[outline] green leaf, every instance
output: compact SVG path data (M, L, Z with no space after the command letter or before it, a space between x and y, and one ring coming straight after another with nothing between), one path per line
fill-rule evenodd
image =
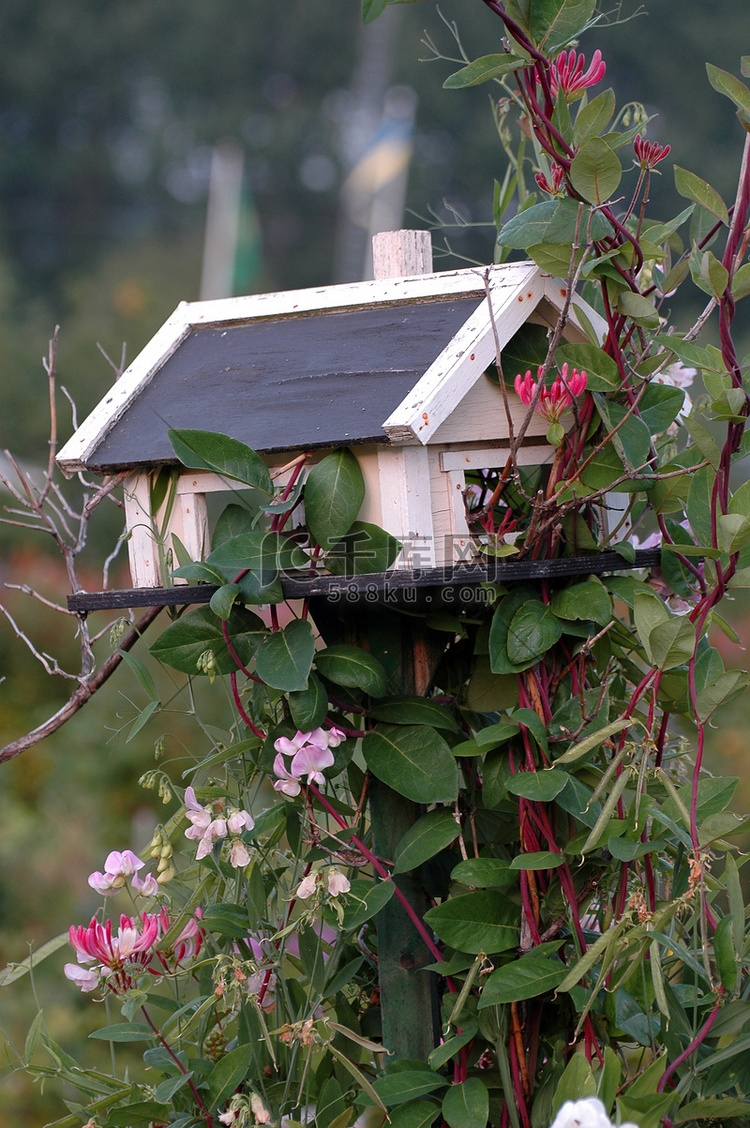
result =
M675 1098L672 1093L658 1094L640 1097L633 1097L628 1089L625 1094L617 1099L616 1103L618 1124L626 1121L638 1123L639 1128L660 1128L662 1119L667 1113L674 1102Z
M528 65L525 60L504 53L485 56L477 59L449 76L443 84L443 89L457 89L477 85L513 72L518 69Z
M306 523L312 540L325 549L331 547L349 532L364 499L365 489L361 468L354 455L345 447L326 456L310 470L305 487L304 496Z
M418 1070L403 1069L386 1075L377 1079L372 1085L379 1099L388 1107L405 1103L445 1087L448 1083L446 1079L428 1069Z
M257 513L241 505L234 503L229 503L222 512L217 521L211 540L212 549L236 536L252 531Z
M226 580L239 582L242 600L254 603L279 602L284 598L278 578L279 572L304 566L310 560L294 541L278 534L257 529L226 540L212 551L205 564L221 571Z
M748 1114L748 1101L729 1097L722 1098L704 1098L691 1101L684 1105L676 1112L670 1115L670 1119L673 1124L681 1124L690 1121L698 1122L739 1118L742 1122L747 1120Z
M713 938L714 955L721 984L727 992L733 992L738 979L739 969L734 947L733 928L733 916L726 915L719 921Z
M565 977L567 968L559 961L531 954L503 966L491 973L484 983L478 1006L479 1010L490 1006L526 1000L556 989Z
M452 1084L443 1098L442 1107L443 1118L451 1128L485 1128L489 1115L489 1091L479 1078L473 1077L465 1081Z
M515 884L517 880L510 870L509 863L501 858L467 858L456 865L451 873L451 880L469 886L480 888L505 887Z
M209 605L211 609L218 617L224 621L228 620L235 601L240 594L241 590L240 585L233 583L221 585L213 594Z
M207 1078L208 1096L208 1105L211 1110L224 1105L226 1101L245 1079L252 1066L255 1054L255 1047L248 1045L243 1045L235 1048L219 1060Z
M675 165L674 169L675 185L679 194L685 198L695 202L728 225L729 219L726 206L717 191L694 173Z
M732 278L731 290L733 298L737 301L750 293L750 263L745 263L735 272Z
M507 742L519 733L519 720L515 717L510 720L504 720L477 730L473 739L480 753L494 749Z
M384 699L371 707L368 714L373 720L394 724L421 724L451 732L458 732L458 725L451 711L444 705L436 704L428 699L420 697L403 695Z
M308 684L307 689L290 693L288 699L292 719L298 730L304 732L311 731L322 725L328 711L328 698L324 687L316 675L311 672L308 677Z
M132 671L141 686L149 698L151 702L159 703L160 699L151 673L142 661L127 651L118 650L119 655L128 668Z
M530 4L524 0L522 5L529 13L529 29L534 43L539 46L543 44L551 54L557 48L567 44L587 27L595 12L595 0L534 0Z
M574 621L579 620L592 620L601 626L608 624L613 615L611 598L601 582L593 579L571 584L555 594L551 603L551 609L558 618Z
M87 1036L93 1039L110 1041L118 1043L125 1042L148 1041L155 1037L153 1030L147 1024L131 1022L111 1024L92 1032Z
M608 392L620 388L622 380L617 363L601 349L591 344L575 344L565 343L557 349L555 357L559 365L567 361L571 366L587 373L587 390L592 391Z
M565 860L562 854L549 851L540 851L517 855L510 863L510 870L514 872L529 870L546 870L559 867Z
M284 629L273 633L266 638L256 653L256 674L267 685L280 690L298 692L306 689L315 651L315 638L309 620L297 619L291 621Z
M728 97L745 115L750 115L750 91L744 83L730 73L709 63L705 63L709 81L714 89Z
M600 137L593 137L582 145L571 164L570 177L573 186L583 199L592 204L601 205L613 195L619 185L622 175L622 167L619 159L607 143ZM581 234L582 239L586 239L586 229L582 227Z
M0 987L8 986L30 972L31 968L36 966L69 942L69 932L65 931L42 945L23 961L9 964L0 971Z
M524 603L514 615L508 626L507 643L507 657L514 666L522 666L535 661L549 650L559 639L563 632L562 625L552 611L550 606L537 599L533 599Z
M590 209L584 207L579 223L579 203L568 198L560 200L550 200L534 205L519 213L503 226L497 236L497 243L511 248L525 250L532 246L544 243L558 245L565 243L572 247L578 228L580 238L585 240L590 220L591 228L591 238L596 241L612 236L612 227L599 211L591 213Z
M384 12L390 0L362 0L362 14L364 23L368 24L374 21L380 15Z
M438 853L452 842L460 832L460 827L456 822L451 811L442 809L429 812L421 817L403 836L396 847L394 873L409 872Z
M677 417L685 402L685 392L679 388L653 382L648 385L639 402L639 413L641 418L653 435L664 433Z
M160 1103L152 1100L135 1102L112 1110L107 1115L107 1128L132 1128L140 1124L149 1125L155 1123L167 1123L171 1114L171 1109L169 1105Z
M572 1054L555 1091L552 1110L555 1115L564 1103L569 1100L575 1101L596 1095L596 1082L591 1065L584 1054Z
M483 890L453 897L426 912L424 920L446 944L465 953L476 954L483 952L488 955L508 950L516 946L519 938L518 909L503 893Z
M189 468L209 470L231 479L240 481L268 495L273 496L273 485L267 468L261 457L257 453L240 441L219 433L191 429L173 430L169 429L167 433L176 456Z
M430 1101L416 1100L395 1107L389 1114L388 1120L389 1128L429 1128L440 1114L440 1106Z
M536 802L549 802L557 796L567 784L571 777L566 773L552 768L539 771L530 771L520 772L506 781L506 788L512 794L523 797Z
M381 697L385 694L387 681L385 671L379 661L367 651L348 644L336 644L317 653L315 657L316 666L323 677L336 684L349 688L360 688L372 697Z
M151 647L149 653L163 663L182 672L194 675L205 672L198 669L197 660L205 651L213 652L216 674L227 674L237 669L237 665L228 650L224 639L220 622L207 606L192 609L168 627ZM243 607L234 607L227 623L231 643L244 665L248 664L268 632L264 623L254 614Z
M728 703L747 689L750 677L747 672L739 670L733 670L720 675L718 679L705 687L698 693L696 701L696 709L699 720L705 724L721 703Z
M648 636L648 647L653 665L663 670L668 670L687 663L692 658L696 643L696 628L687 617L676 617L655 626Z
M616 304L619 311L637 324L646 328L655 329L659 327L660 321L659 314L650 299L640 294L623 288L618 295Z
M458 791L458 769L449 746L437 731L427 726L403 726L379 725L363 739L362 750L367 765L376 777L402 795L419 803L450 802L456 799Z
M574 126L574 140L577 145L581 145L604 130L613 116L616 104L615 95L611 88L597 95L591 102L583 104L577 113Z
M208 931L235 938L246 938L248 933L248 914L246 908L232 903L215 903L207 906L203 913L202 924Z
M347 930L358 930L368 920L377 914L390 900L395 893L395 884L391 881L374 882L360 878L352 881L344 913L343 928Z
M333 546L325 558L325 565L332 574L348 576L385 572L395 560L401 549L401 542L378 526L367 522L354 521L345 537Z

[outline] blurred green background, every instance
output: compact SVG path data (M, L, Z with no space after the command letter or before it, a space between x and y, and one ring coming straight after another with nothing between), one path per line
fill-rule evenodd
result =
M293 288L356 279L365 269L367 218L357 192L376 150L389 207L407 213L390 226L424 226L446 220L451 226L435 233L436 269L493 260L492 183L506 171L489 106L490 86L445 93L441 84L456 65L427 58L424 34L448 57L458 55L448 24L455 19L469 57L500 50L500 22L477 0L397 5L366 29L356 0L109 0L5 0L0 11L0 442L32 465L46 461L48 433L46 379L40 361L55 325L60 324L59 377L85 416L112 382L113 373L98 345L118 364L124 349L131 360L180 301L199 298L212 155L217 144L230 141L244 168L239 252L233 271L237 293ZM57 735L0 768L0 968L75 923L86 922L97 902L85 879L111 849L144 848L155 821L172 811L135 781L154 764L154 746L165 733L163 760L177 781L187 752L202 753L206 738L178 712L158 716L128 742L129 725L146 702L131 672L125 669ZM742 0L650 0L647 14L635 3L617 8L582 42L586 52L601 48L620 104L635 98L657 115L648 138L671 144L674 161L710 180L731 203L743 134L729 103L709 88L705 60L738 74L740 55L750 52L750 7ZM71 683L49 678L0 618L0 746L38 724L65 700ZM29 584L49 599L64 600L63 568L42 535L0 526L0 583ZM62 978L62 951L40 972L37 989L52 1036L71 1049L99 1017L94 1006ZM75 624L13 588L1 598L36 646L76 665ZM6 1066L0 1088L0 1122L35 1128L64 1113L58 1092L44 1091ZM748 810L746 702L729 709L712 743L712 767L743 778L735 807ZM37 1009L29 978L0 992L0 1026L18 1048ZM119 533L120 517L113 507L95 522L83 574L88 588L101 587L97 566ZM678 206L669 169L654 185L655 212L666 219ZM718 639L728 664L742 664L741 647ZM749 637L743 607L734 603L731 618L741 637ZM60 399L60 438L72 431L70 407ZM122 564L116 565L110 586L130 586ZM167 677L161 674L164 700L173 692Z

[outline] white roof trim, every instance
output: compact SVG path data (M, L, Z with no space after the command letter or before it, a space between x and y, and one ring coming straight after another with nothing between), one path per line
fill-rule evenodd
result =
M424 445L429 443L442 423L447 419L490 364L495 361L498 346L501 350L518 330L545 295L545 280L539 268L533 263L524 263L525 273L509 282L502 276L495 275L490 282L491 315L485 300L385 422L382 427L392 441L402 443L417 440Z

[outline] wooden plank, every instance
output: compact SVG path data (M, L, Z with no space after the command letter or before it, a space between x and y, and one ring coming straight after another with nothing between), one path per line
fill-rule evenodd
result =
M488 581L509 582L591 575L658 567L661 561L661 549L636 549L634 562L628 562L617 552L609 551L583 556L530 561L501 560L469 565L415 570L393 570L383 573L347 577L327 576L308 577L302 574L282 576L282 587L287 600L323 595L335 602L345 599L372 601L382 592L386 604L400 591L419 589L438 591L482 584ZM92 592L78 592L67 597L67 609L79 613L155 605L172 606L208 603L216 588L213 584L174 588L148 588Z
M498 443L491 446L481 447L477 449L447 450L440 452L441 468L447 472L459 470L503 469L510 454L509 444ZM542 445L538 444L523 445L517 448L516 456L518 465L543 465L552 461L554 456L554 448L546 443Z
M432 567L436 565L433 502L430 484L428 452L423 447L403 447L394 449L382 448L377 453L382 527L402 542L403 549L395 564L396 568L411 568L416 555L421 566Z
M512 338L544 295L544 282L538 268L531 264L515 286L497 287L491 274L491 300L494 331L486 299L414 387L382 425L392 442L404 443L416 439L423 444L436 441L436 431L452 413L496 357L495 329L500 350Z
M128 542L128 551L131 581L136 588L158 588L163 582L161 568L159 548L154 532L154 525L150 510L150 476L146 474L136 474L124 481L123 494L127 528L130 534Z

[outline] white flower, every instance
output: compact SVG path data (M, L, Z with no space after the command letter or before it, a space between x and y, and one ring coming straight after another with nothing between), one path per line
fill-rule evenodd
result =
M328 892L330 896L335 897L340 894L349 892L350 888L350 883L346 876L336 868L331 868L328 873Z
M318 878L317 873L313 872L302 879L295 896L300 899L307 899L315 894Z
M267 1124L271 1118L270 1112L266 1108L263 1103L261 1097L254 1093L250 1096L250 1105L252 1113L255 1119L256 1124Z
M90 968L82 967L80 964L68 963L64 965L64 973L67 978L78 986L84 992L88 992L94 990L99 986L101 979L99 972Z
M88 884L97 892L105 896L112 895L125 885L127 877L134 876L145 864L139 857L129 850L123 851L112 851L106 858L104 872L96 871L89 875Z
M230 1109L225 1112L218 1115L218 1120L225 1125L233 1125L237 1119L236 1113Z
M612 1128L604 1106L598 1098L588 1098L577 1101L566 1101L559 1110L550 1128Z

